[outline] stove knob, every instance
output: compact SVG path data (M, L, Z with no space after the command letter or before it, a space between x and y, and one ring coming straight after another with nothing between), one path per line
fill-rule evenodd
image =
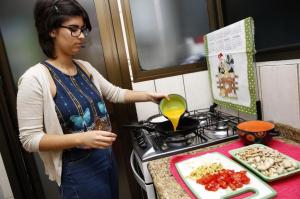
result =
M139 141L138 139L138 146L143 149L145 149L147 146L147 144L144 139L140 139Z
M138 145L141 145L145 143L145 141L142 137L142 139L138 139L137 141Z
M138 145L140 148L145 149L147 146L147 144L143 136L138 139L137 140Z
M143 130L141 129L137 129L135 130L134 131L134 137L137 138L143 136Z
M136 135L135 137L137 140L144 139L143 135L141 134Z
M134 138L135 138L137 143L140 148L145 149L147 146L147 144L145 140L144 133L143 129L136 129L134 132Z
M146 149L147 148L147 144L148 143L144 142L140 145L139 145L142 149Z

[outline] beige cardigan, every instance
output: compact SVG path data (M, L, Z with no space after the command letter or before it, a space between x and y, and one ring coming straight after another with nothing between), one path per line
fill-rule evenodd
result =
M17 105L17 109L19 128L19 137L24 149L30 152L39 152L41 158L44 164L46 174L49 175L49 179L55 181L60 186L61 182L62 160L62 151L53 151L43 152L39 151L39 142L45 133L62 135L63 133L55 109L55 104L50 89L49 71L45 66L39 63L33 66L26 71L19 80L18 84ZM125 89L122 89L113 85L109 82L94 68L87 62L80 60L75 60L85 67L86 70L91 74L93 82L102 95L108 100L115 103L120 103L124 102L124 97Z

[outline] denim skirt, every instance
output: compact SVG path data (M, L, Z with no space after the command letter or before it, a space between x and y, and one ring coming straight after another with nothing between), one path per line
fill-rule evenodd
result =
M111 149L93 149L89 150L79 149L64 151L63 156L62 181L60 188L60 194L62 199L118 199L118 187L117 168L115 159Z

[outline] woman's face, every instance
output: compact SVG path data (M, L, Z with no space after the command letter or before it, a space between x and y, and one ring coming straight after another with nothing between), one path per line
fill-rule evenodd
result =
M53 30L50 34L53 39L55 48L55 56L59 56L63 54L68 56L72 56L78 53L80 50L83 44L85 37L82 31L84 27L84 22L82 17L80 16L73 16L75 17L71 17L62 24L60 28Z

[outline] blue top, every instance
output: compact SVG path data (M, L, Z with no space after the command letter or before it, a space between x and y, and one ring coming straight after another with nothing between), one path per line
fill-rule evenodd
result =
M81 132L95 129L100 130L111 131L111 126L108 113L105 105L102 96L92 82L90 78L74 60L73 62L77 69L77 74L72 76L65 74L61 71L56 68L49 63L45 61L42 63L48 68L56 86L56 94L53 99L56 105L55 107L62 129L65 134Z

